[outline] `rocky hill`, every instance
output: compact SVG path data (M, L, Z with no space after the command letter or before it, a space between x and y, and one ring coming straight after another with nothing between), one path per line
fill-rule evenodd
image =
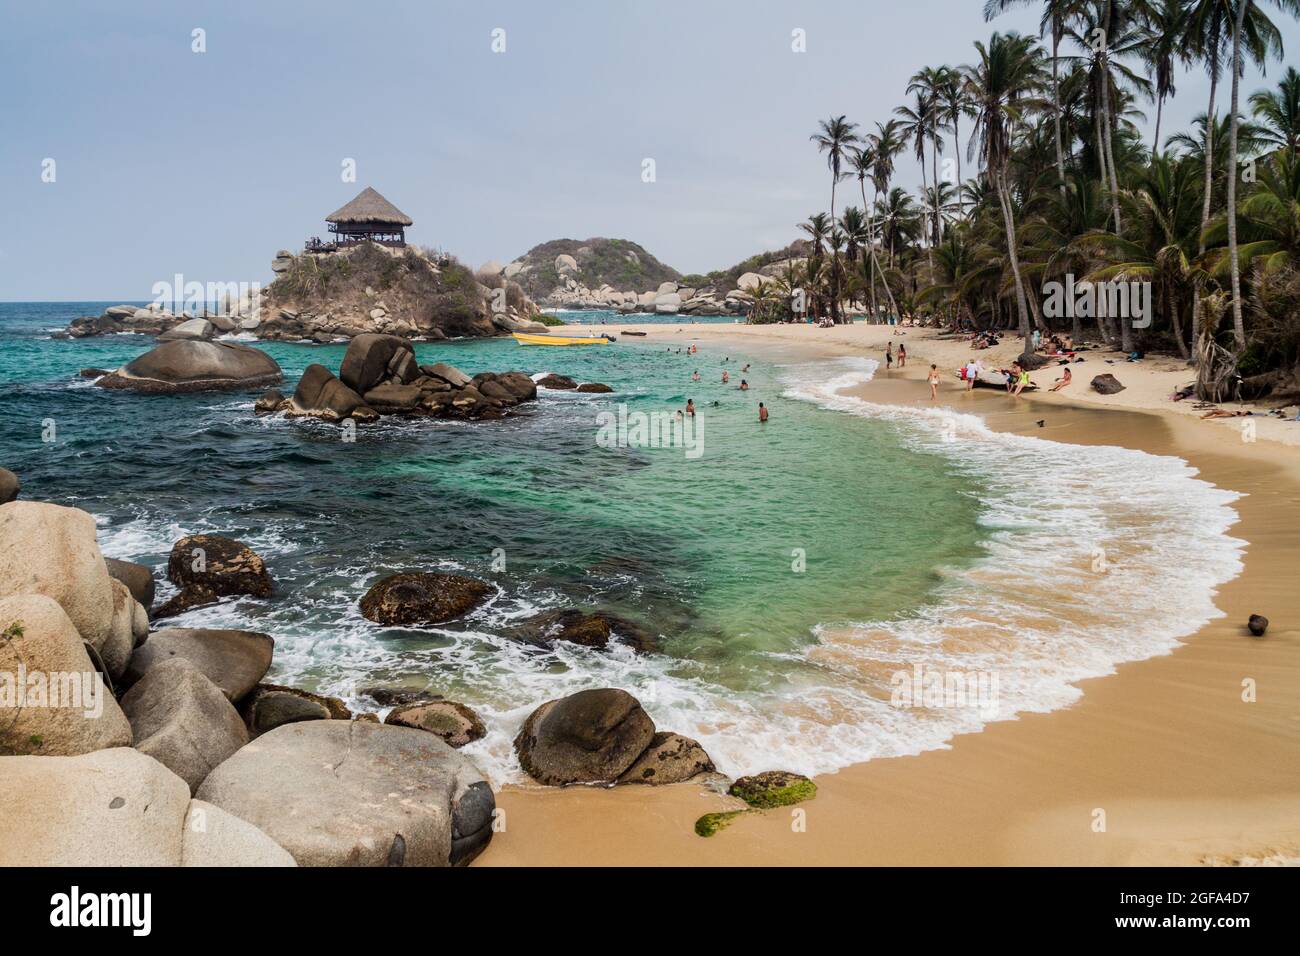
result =
M660 261L634 241L596 237L585 240L557 239L536 246L500 270L504 278L518 282L530 298L553 305L564 304L565 293L573 294L584 288L592 293L604 288L613 290L641 292L658 288L662 283L679 279L680 273ZM487 264L485 270L496 264Z
M493 277L520 284L527 293L546 307L582 309L610 309L626 314L649 312L694 315L744 315L749 301L747 290L784 271L791 260L800 261L808 254L808 242L799 240L780 250L758 254L730 268L703 275L682 276L634 242L597 238L580 241L564 239L543 243L504 267L495 262L484 263L479 272L480 282Z

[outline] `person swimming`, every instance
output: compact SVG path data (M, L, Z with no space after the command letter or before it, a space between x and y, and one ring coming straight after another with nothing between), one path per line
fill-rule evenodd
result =
M739 385L740 390L749 390L749 385L746 380L742 379L740 386Z
M697 382L701 380L700 372L697 369L692 375L692 380Z
M725 369L722 374L721 382L726 385L729 381L729 374Z
M759 423L766 423L768 420L768 411L764 403L760 402L758 407L759 419Z

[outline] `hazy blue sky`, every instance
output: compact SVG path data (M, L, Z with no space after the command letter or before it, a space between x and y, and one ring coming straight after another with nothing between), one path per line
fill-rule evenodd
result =
M626 236L685 273L720 268L795 238L795 223L828 204L829 176L809 137L819 119L840 112L865 125L888 118L917 67L969 61L972 41L1000 30L1037 31L1036 7L984 24L981 0L817 0L801 3L760 0L552 0L548 2L131 1L35 3L0 1L0 209L0 299L148 299L152 284L180 272L190 281L269 281L273 252L324 232L323 217L371 184L416 220L409 240L449 250L473 266L491 258L505 262L552 237ZM1209 86L1199 74L1183 78L1165 126L1173 131L1203 109ZM914 163L900 166L901 183L914 188L921 177ZM1300 46L1300 28L1283 21L1289 55ZM191 53L191 30L206 29L207 53ZM791 30L806 30L807 53L791 52ZM358 162L357 183L340 181L344 158ZM656 161L657 182L641 182L642 159ZM493 29L505 29L506 53L491 52ZM40 180L45 158L56 160L56 182ZM1263 85L1252 71L1244 90Z

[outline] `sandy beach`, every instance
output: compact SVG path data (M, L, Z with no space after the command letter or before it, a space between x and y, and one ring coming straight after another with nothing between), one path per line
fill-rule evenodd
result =
M1214 603L1226 614L1188 637L1174 653L1120 666L1115 674L1083 682L1077 704L1051 713L1022 715L952 739L948 748L913 756L878 759L817 778L817 799L791 809L748 814L709 840L695 836L692 825L701 814L743 804L699 786L546 789L508 786L499 796L503 825L478 865L812 865L1074 865L1282 863L1300 858L1300 597L1295 586L1300 560L1300 425L1254 415L1257 441L1242 440L1241 420L1201 421L1190 403L1172 403L1167 395L1193 378L1185 364L1161 356L1130 365L1113 353L1087 352L1068 391L1018 400L990 389L966 393L952 372L973 353L965 343L916 328L896 337L887 326L836 327L685 325L602 326L603 331L645 330L645 343L697 340L701 345L726 344L747 355L859 356L881 360L886 342L907 342L908 367L883 372L853 393L871 402L931 406L924 376L933 362L944 376L937 405L982 416L990 427L1077 445L1115 445L1184 458L1210 483L1245 495L1234 506L1241 520L1229 533L1247 541L1244 572L1219 590ZM1020 344L1008 338L998 348L978 353L987 366L1009 364ZM1092 376L1115 373L1126 389L1112 397L1088 389ZM1272 625L1264 639L1251 638L1244 625L1252 612L1269 616ZM1058 372L1050 366L1032 376L1041 386L1050 384Z

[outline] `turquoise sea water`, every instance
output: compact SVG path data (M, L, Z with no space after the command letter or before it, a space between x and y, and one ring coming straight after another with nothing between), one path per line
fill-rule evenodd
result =
M345 443L334 425L252 415L253 395L140 396L97 389L76 376L80 367L118 367L154 344L136 335L61 342L47 332L111 303L0 304L0 463L21 475L25 496L83 507L98 517L104 554L162 567L174 539L205 530L245 540L269 560L276 596L190 612L175 624L262 629L277 638L274 678L348 696L370 684L415 685L462 700L484 713L492 733L475 751L499 780L516 773L508 743L526 712L545 700L588 686L624 686L643 700L660 726L697 736L730 774L773 767L822 772L881 753L915 752L988 717L965 710L916 712L890 708L891 674L917 663L1000 673L1005 715L1069 701L1068 680L1164 649L1214 608L1187 606L1137 641L1123 642L1124 614L1058 637L1060 654L1041 651L1046 620L1026 623L1018 568L996 572L1009 546L1024 560L1071 522L1070 566L1045 549L1038 571L1087 600L1084 554L1099 539L1138 562L1175 543L1140 496L1099 488L1060 514L1021 507L1020 497L1060 478L1037 445L1029 451L984 432L976 420L903 415L839 396L838 386L869 379L874 364L856 359L814 363L799 355L764 351L760 360L704 341L693 357L650 337L589 349L526 349L509 340L416 345L421 362L447 361L467 371L556 372L615 387L609 396L546 391L524 415L493 423L386 422ZM386 629L362 620L355 605L370 583L385 572L454 568L492 582L500 592L488 606L442 629ZM502 636L510 624L559 606L611 610L663 635L660 654L528 647ZM1190 509L1205 557L1197 582L1231 576L1236 551L1224 536L1229 502L1175 461L1144 456L1171 487L1170 509ZM690 397L700 412L702 454L694 459L678 448L601 447L600 413L672 413ZM345 345L262 344L285 370L287 393L308 363L339 367ZM1091 464L1075 460L1068 472L1087 486ZM970 439L960 454L948 444L955 429ZM1116 460L1096 458L1096 475L1113 473ZM770 406L772 421L758 425L757 402ZM1016 464L1032 454L1038 476Z

